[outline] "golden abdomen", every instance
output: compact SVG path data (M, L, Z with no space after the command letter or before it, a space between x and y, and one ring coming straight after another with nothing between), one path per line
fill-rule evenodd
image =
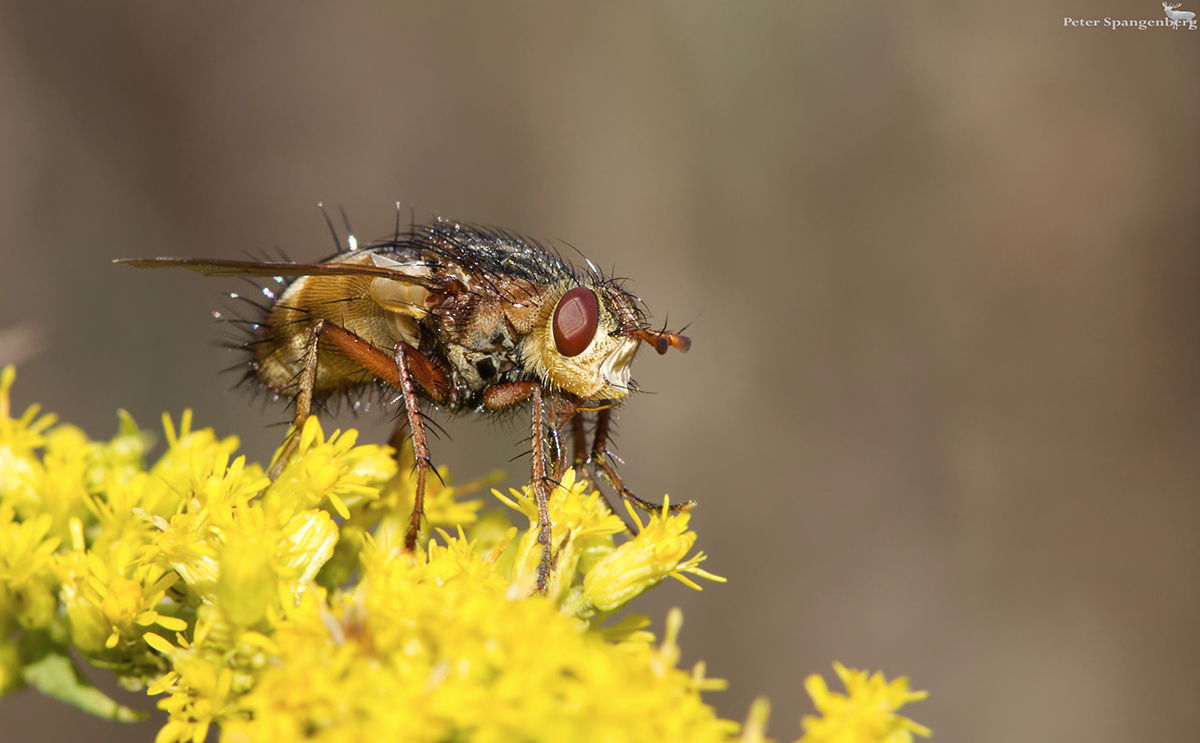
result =
M358 276L302 276L289 285L270 310L256 340L254 351L258 379L278 394L293 396L298 389L298 382L315 325L321 320L344 328L384 353L392 354L400 341L417 344L420 335L414 313L392 300L424 289L392 280ZM317 350L317 369L313 396L319 399L333 393L350 391L370 383L376 378L329 343L319 342Z

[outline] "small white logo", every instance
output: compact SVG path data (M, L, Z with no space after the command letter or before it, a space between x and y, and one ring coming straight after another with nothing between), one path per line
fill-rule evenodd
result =
M1130 28L1142 31L1154 28L1165 28L1173 30L1185 29L1195 32L1200 26L1195 19L1195 12L1175 10L1183 3L1171 4L1167 2L1162 2L1162 6L1167 18L1148 19L1140 18L1122 19L1109 17L1103 18L1079 19L1064 17L1063 26L1068 27L1105 27L1115 31L1119 29Z
M1175 21L1191 22L1194 18L1196 13L1185 11L1178 11L1174 9L1180 7L1182 3L1178 3L1171 5L1165 2L1162 4L1168 18Z

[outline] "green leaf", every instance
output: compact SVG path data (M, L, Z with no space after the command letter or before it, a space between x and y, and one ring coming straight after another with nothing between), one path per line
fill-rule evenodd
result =
M93 686L79 672L64 649L49 652L23 669L23 677L25 681L47 695L65 702L96 716L124 722L134 722L145 718L149 713L132 709L118 703Z

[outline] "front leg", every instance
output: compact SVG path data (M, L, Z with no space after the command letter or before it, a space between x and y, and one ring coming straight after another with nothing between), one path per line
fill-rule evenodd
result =
M624 498L630 501L646 512L654 513L662 511L662 505L647 501L635 495L624 484L612 463L608 461L607 443L611 430L611 408L598 410L596 429L594 434L590 460L593 465L598 468L605 481ZM669 511L688 511L695 505L694 501L689 500L676 504L670 504Z
M549 432L552 447L554 467L551 475L552 481L560 481L568 468L575 469L577 478L587 479L586 466L586 437L584 433L581 406L575 399L561 395L552 396L548 404L550 421ZM568 465L566 445L563 438L563 430L570 423L573 451L571 463Z
M591 461L587 440L586 420L582 409L576 407L570 419L573 448L572 468L575 472L577 481L584 480L598 493L609 511L620 518L631 535L637 533L622 514L613 505L608 496L599 486L588 465Z

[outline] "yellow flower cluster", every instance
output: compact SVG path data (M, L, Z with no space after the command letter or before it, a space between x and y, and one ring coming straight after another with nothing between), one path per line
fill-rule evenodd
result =
M357 445L354 431L325 436L314 417L305 425L297 453L274 483L235 453L239 441L192 428L188 411L177 426L165 417L166 450L149 468L143 464L153 440L122 412L117 436L100 443L32 407L14 419L9 394L15 375L10 367L0 377L0 694L29 685L100 716L126 721L138 717L82 681L69 652L113 672L124 686L157 695L169 716L157 743L203 742L214 724L227 741L353 740L474 741L548 740L763 741L767 703L756 703L745 726L719 718L700 696L724 683L705 677L704 668L678 669L681 615L671 612L663 642L656 643L643 616L609 621L630 600L670 576L699 589L689 577L723 580L700 569L687 514L654 513L632 538L595 492L568 473L551 498L555 559L547 597L530 597L541 549L531 528L512 527L502 509L481 512L482 500L463 499L446 472L431 480L426 503L430 529L415 556L401 549L414 489L409 467L387 447ZM850 696L830 694L819 679L807 683L824 718L804 721L807 741L902 742L927 730L893 713L902 703L922 698L902 679L891 684L837 667ZM527 488L495 497L534 523L537 509Z
M896 714L897 710L908 703L925 699L929 693L925 691L909 691L907 678L902 677L888 683L880 672L870 675L863 671L850 669L836 662L833 667L846 688L846 694L831 692L822 677L813 674L805 680L805 686L821 716L805 716L802 720L805 734L799 743L857 743L861 741L877 741L881 743L911 743L914 735L928 737L932 734L928 728Z

